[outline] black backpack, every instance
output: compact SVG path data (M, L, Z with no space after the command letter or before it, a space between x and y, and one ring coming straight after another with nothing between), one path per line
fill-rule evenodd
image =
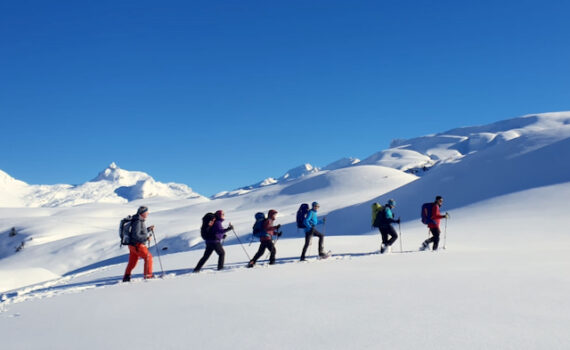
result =
M202 225L200 230L201 236L204 240L209 240L213 239L211 230L212 228L209 224L210 221L216 218L215 214L213 213L206 213L202 219Z
M133 217L130 215L121 220L120 222L119 231L119 235L121 243L120 244L121 248L124 245L129 245L131 240L131 225Z
M307 203L303 203L300 207L297 212L296 220L297 224L297 228L302 229L306 228L306 226L304 223L304 221L309 211L309 206Z

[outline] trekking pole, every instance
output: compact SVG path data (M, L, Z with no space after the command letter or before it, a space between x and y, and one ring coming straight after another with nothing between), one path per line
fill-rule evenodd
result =
M154 230L151 230L153 238L155 243L155 247L157 252L157 257L158 255L159 262L161 269L161 279L165 275L161 260L160 251L159 251L156 239L156 235L154 232Z
M444 236L444 241L443 248L445 251L446 247L446 243L447 229L447 219L446 217L445 223Z
M403 242L402 244L403 239L401 231L401 227L400 223L398 223L399 227L400 239L400 250L402 254L403 251L402 246Z
M251 261L251 258L247 252L247 251L243 245L239 237L233 228L232 227L232 231L238 240L241 246L249 260L247 261Z

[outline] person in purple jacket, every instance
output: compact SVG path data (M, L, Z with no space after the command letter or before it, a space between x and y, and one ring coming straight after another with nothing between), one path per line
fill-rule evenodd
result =
M203 257L200 259L193 272L199 272L214 250L219 255L217 269L222 271L224 263L225 252L222 246L222 241L226 236L226 232L234 229L231 223L226 229L222 225L225 215L222 210L218 210L215 214L215 220L209 232L209 236L206 242L206 248Z

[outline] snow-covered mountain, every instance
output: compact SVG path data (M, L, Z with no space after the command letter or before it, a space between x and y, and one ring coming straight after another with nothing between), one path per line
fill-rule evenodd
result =
M207 200L206 198L194 192L187 185L174 183L163 183L155 181L151 176L143 172L123 170L113 162L94 179L81 185L69 185L65 184L51 185L29 185L24 182L14 179L4 172L0 172L0 207L54 207L71 206L90 203L125 203L140 199L155 197L176 198L190 198L198 200Z
M284 174L276 179L271 177L265 179L255 184L243 187L236 190L228 191L223 191L216 194L211 197L216 199L221 198L225 198L237 196L246 194L254 190L267 186L294 180L312 174L319 172L320 169L312 166L312 165L307 163L294 168L289 170Z
M563 349L567 347L570 277L567 202L570 191L570 112L531 115L482 126L453 129L442 133L393 142L390 149L375 153L361 162L345 161L324 170L290 173L242 194L212 200L161 196L145 197L149 190L122 202L95 201L79 206L0 208L0 328L6 332L1 343L7 348L70 348L94 349L132 346L174 348L193 346L215 349L249 349L265 343L276 349L373 348L383 346L405 349L429 348L434 349ZM118 247L117 224L124 215L132 214L141 203L150 207L149 224L155 224L158 248L152 247L156 273L164 267L167 277L142 283L140 261L132 284L119 283L127 261L127 251ZM226 220L236 226L225 241L226 271L215 272L216 256L211 257L201 274L189 274L204 250L199 228L203 213L224 208ZM277 243L277 265L245 269L258 244L248 245L254 213L276 208L284 234ZM305 235L295 227L295 213L301 202L320 201L319 215L328 219L318 228L325 233L325 248L333 250L333 257L323 261L316 260L316 241L311 244L308 263L297 263ZM395 215L402 217L398 240L389 256L376 254L379 244L378 231L370 227L370 203L396 199ZM449 249L435 253L417 251L427 232L419 220L419 208L439 194L445 198L442 210L451 212L451 218L442 225L442 243ZM147 181L144 173L127 173L112 165L88 184L112 184L112 191ZM141 320L132 310L144 305L145 317L156 320L152 331L165 337L126 337L116 329ZM0 173L0 191L28 188L26 184ZM277 323L250 337L252 325L268 315ZM90 315L78 322L77 309L88 307ZM264 266L265 256L257 263Z

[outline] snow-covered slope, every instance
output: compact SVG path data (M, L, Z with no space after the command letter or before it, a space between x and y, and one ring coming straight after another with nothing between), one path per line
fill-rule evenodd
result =
M527 116L485 126L454 129L441 134L394 142L392 148L354 165L315 172L233 196L214 200L154 197L116 203L97 202L78 206L23 208L0 208L0 290L6 291L1 298L0 328L6 331L3 344L9 348L42 348L44 343L61 348L97 348L131 346L178 348L192 346L216 349L251 348L262 342L276 349L375 348L380 344L393 348L464 349L498 348L505 349L565 349L570 307L564 301L570 290L567 251L570 241L566 204L570 190L570 112ZM150 207L149 224L156 225L158 243L162 260L154 259L155 271L160 271L160 261L168 273L167 279L141 283L119 284L127 259L127 250L118 248L117 225L122 216L133 213L141 203ZM244 246L231 231L225 242L227 272L214 272L215 254L202 274L189 274L203 252L203 244L198 231L203 213L223 208ZM278 265L265 268L244 269L245 264L258 245L248 245L255 212L277 209L284 234L277 243ZM326 215L325 246L336 254L328 261L315 261L316 241L311 246L309 264L296 263L305 238L294 226L295 213L300 203L316 201L321 203L319 215ZM417 253L417 248L426 236L426 229L419 221L419 207L439 194L445 197L443 210L452 213L444 236L447 250L437 253ZM396 198L395 214L402 217L401 238L392 249L405 254L375 255L379 245L378 232L370 227L370 203L384 202L389 198ZM112 331L138 320L131 310L145 304L145 316L160 321L153 331L166 336L132 340ZM113 168L92 182L107 182L129 187L141 180L138 174L134 183ZM263 317L270 317L274 326L251 337L247 336ZM97 313L91 307L89 317L77 322L77 309L86 305L97 305ZM44 327L56 310L60 318L55 332ZM408 171L429 161L431 166L418 177ZM6 177L7 187L28 186ZM72 337L55 337L64 332ZM9 234L13 226L17 235Z
M240 245L226 244L226 270L215 272L215 254L200 274L191 274L192 269L202 254L202 249L175 254L162 251L161 261L167 274L165 278L142 282L140 263L134 281L128 284L120 282L126 262L126 255L87 271L81 271L47 283L4 294L0 315L3 348L12 349L120 349L130 347L172 349L191 347L213 349L252 349L264 344L272 349L374 349L381 347L401 349L566 349L568 342L570 277L567 248L570 244L565 213L570 188L569 182L498 197L453 211L447 231L447 249L439 252L417 252L417 247L425 237L425 228L415 222L403 223L403 254L397 241L391 255L377 255L379 235L326 237L324 245L335 253L329 260L315 260L315 241L311 247L308 262L297 262L304 239L282 237L277 244L277 265L269 266L264 256L253 270L244 268L248 258ZM146 319L149 336L127 337L117 330L126 325L139 324ZM552 220L546 221L524 202L533 197L538 207L551 209ZM549 238L540 240L535 228L541 226ZM248 246L246 242L243 247L251 257L258 245ZM501 216L488 217L488 211L502 212ZM161 270L155 256L155 272Z
M0 173L0 191L2 195L0 206L5 207L54 207L71 206L90 203L124 203L139 199L155 197L178 198L191 198L197 200L206 200L206 198L192 191L187 185L172 183L165 184L156 181L146 173L120 169L117 164L113 163L94 179L81 185L69 185L65 184L55 185L30 185L12 178L4 172Z

